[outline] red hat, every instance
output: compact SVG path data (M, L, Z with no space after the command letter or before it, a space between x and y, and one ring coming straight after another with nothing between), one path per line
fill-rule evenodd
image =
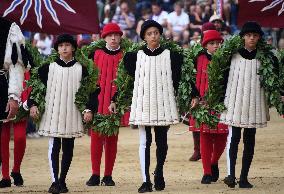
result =
M120 28L116 23L109 23L103 27L102 34L101 33L102 38L104 38L109 34L113 33L117 33L120 34L121 37L123 34L123 33Z
M223 40L223 38L222 38L220 33L218 31L214 30L208 30L204 32L204 36L203 38L202 45L203 47L206 46L207 43L211 41L218 40L222 42Z
M210 22L207 22L203 24L202 27L201 31L203 32L209 30L216 30L216 28L214 24Z

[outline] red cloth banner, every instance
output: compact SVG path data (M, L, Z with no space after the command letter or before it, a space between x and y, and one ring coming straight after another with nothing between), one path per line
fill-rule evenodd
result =
M284 26L284 0L239 0L238 26L242 26L246 21L254 21L258 22L261 26L266 27L276 27L283 28Z
M22 29L27 30L34 32L42 32L50 34L63 34L61 33L79 34L84 33L89 34L93 34L99 33L99 28L98 13L96 3L96 1L92 0L0 0L0 16L12 21L16 22Z

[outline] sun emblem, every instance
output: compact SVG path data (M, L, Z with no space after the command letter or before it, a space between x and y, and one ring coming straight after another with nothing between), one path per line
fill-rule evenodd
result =
M14 0L11 4L5 11L3 15L3 17L7 16L9 13L13 12L16 8L17 7L25 1L24 5L22 9L22 14L20 19L20 23L23 24L28 15L28 13L31 7L32 7L33 1L34 1L34 9L37 19L37 23L40 28L42 28L42 15L41 11L42 7L42 2L43 2L45 7L51 16L55 23L56 22L60 27L60 22L57 16L57 14L52 5L51 0L18 0ZM74 13L76 13L76 11L69 6L64 0L54 0L54 2L62 6L68 11Z
M278 5L282 3L281 9L278 11L278 16L282 14L283 11L284 13L284 0L273 0L270 4L264 7L263 7L261 11L263 12L274 8ZM249 0L249 3L258 2L264 2L267 0Z

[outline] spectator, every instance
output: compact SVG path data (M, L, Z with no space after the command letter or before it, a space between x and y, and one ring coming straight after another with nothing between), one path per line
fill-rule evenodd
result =
M224 40L228 40L231 36L231 28L229 26L225 26L222 32L222 37Z
M223 28L223 19L219 16L215 14L211 16L209 20L209 22L213 23L215 26L217 31L221 32Z
M104 9L104 18L102 22L103 26L104 25L110 22L111 20L111 19L115 13L117 8L119 8L119 1L115 0L106 0L105 6Z
M104 10L104 2L102 0L98 0L96 1L98 13L99 21L102 21Z
M269 34L266 38L266 40L267 44L272 45L273 45L273 37L270 35Z
M195 31L194 30L193 35L190 42L190 46L194 46L196 44L200 42L200 32L199 31Z
M44 33L37 33L34 35L33 46L34 46L38 48L38 50L43 57L46 57L51 54L52 50L53 36L50 36Z
M214 14L213 13L212 9L210 5L206 5L204 8L203 17L203 23L209 22L210 17Z
M136 18L140 18L142 16L141 13L142 15L142 10L149 9L151 8L151 0L136 0L136 3L135 8L136 6L135 14Z
M134 36L134 34L135 18L132 12L130 12L128 3L126 1L122 1L120 5L120 11L116 12L112 19L112 23L116 23L119 25L123 32L123 36L129 38L133 38Z
M201 29L202 33L203 33L208 30L216 30L215 25L214 24L210 22L207 22L203 24Z
M284 49L284 38L281 38L278 43L278 48L279 50Z
M188 31L187 31L189 26L189 17L187 13L183 12L182 7L183 9L183 4L179 1L174 4L174 11L169 14L168 17L168 32L166 32L166 36L167 38L172 37L174 41L180 41L182 33L184 32L188 34L189 35ZM185 32L186 30L187 32Z
M230 19L229 24L233 33L236 33L238 30L237 24L238 10L238 0L231 0L230 10L229 14L230 12Z
M153 2L152 5L152 20L156 21L157 22L162 26L164 27L162 28L166 28L167 26L167 22L168 12L167 12L163 10L162 9L161 4L157 2Z
M172 12L173 10L173 5L175 1L176 0L159 0L160 4L161 2L162 8L162 9L168 12Z
M147 20L151 18L151 10L149 9L144 9L141 11L141 15L142 15L137 24L136 31L137 34L140 34L142 24ZM139 41L141 40L139 36L136 37L138 37L138 41Z
M226 24L226 25L230 25L231 9L231 0L224 0L223 3L223 10L225 18Z
M190 25L189 25L191 30L194 31L196 31L198 29L200 30L202 26L203 22L202 14L202 10L200 6L198 5L191 5L190 8L189 13Z

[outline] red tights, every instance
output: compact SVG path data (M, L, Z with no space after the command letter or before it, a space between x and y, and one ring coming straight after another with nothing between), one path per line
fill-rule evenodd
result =
M212 175L211 170L211 165L219 164L218 163L218 161L222 154L226 146L227 134L228 133L201 133L203 132L200 133L201 155L204 173L204 175Z
M12 172L20 172L20 168L23 157L25 152L26 144L26 128L27 122L25 121L21 121L13 124L14 132L14 166ZM6 123L2 125L1 140L1 147L2 167L2 171L3 179L10 179L9 172L9 151L10 131L11 123Z
M103 149L104 147L105 151L105 169L104 176L111 176L116 158L117 148L118 135L109 136L105 136L93 131L91 131L91 151L92 171L93 175L100 175L100 167Z

